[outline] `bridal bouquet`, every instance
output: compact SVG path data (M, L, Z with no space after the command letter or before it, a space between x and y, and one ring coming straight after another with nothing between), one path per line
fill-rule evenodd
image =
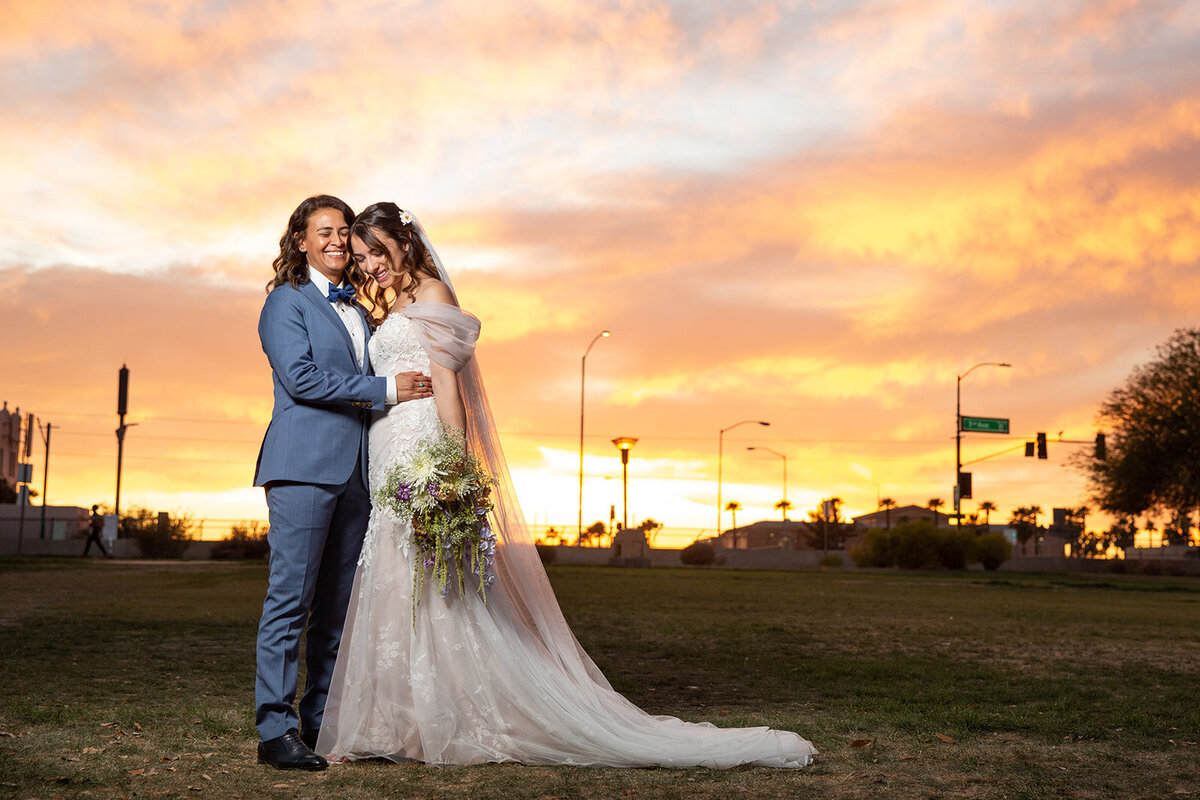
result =
M495 536L486 517L492 509L491 490L493 482L476 457L469 454L462 431L442 425L440 434L421 441L415 448L410 460L393 465L387 472L384 485L377 491L376 501L402 519L412 519L413 543L417 546L413 568L413 615L422 593L427 569L432 568L433 580L443 597L448 590L451 570L456 573L460 597L466 592L466 566L478 579L477 590L486 602L486 590L494 581Z

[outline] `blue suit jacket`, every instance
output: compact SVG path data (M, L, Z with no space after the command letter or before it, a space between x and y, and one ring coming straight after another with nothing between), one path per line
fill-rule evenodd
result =
M286 284L270 291L261 313L258 329L262 347L273 370L274 402L272 418L259 453L254 485L261 486L273 481L339 485L347 481L360 458L366 483L366 430L371 410L385 409L386 378L373 376L366 353L361 370L354 356L353 343L340 317L320 289L310 282L296 288ZM370 335L369 325L360 310L366 342Z

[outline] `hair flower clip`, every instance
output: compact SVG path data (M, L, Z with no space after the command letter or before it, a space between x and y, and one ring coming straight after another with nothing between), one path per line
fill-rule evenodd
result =
M402 224L407 225L411 224L414 218L413 218L412 214L407 211L401 211L399 218Z

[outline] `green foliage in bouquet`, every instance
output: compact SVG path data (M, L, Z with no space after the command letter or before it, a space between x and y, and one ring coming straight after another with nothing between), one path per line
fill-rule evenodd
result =
M445 595L450 582L451 564L456 573L460 597L466 593L466 565L478 578L477 590L486 603L486 590L494 581L495 534L487 519L492 508L491 493L494 480L467 448L463 431L442 425L438 434L419 442L408 459L388 468L384 484L377 492L375 500L401 519L411 519L413 541L417 551L413 560L413 616L423 593L426 571L432 568L432 578L440 594Z

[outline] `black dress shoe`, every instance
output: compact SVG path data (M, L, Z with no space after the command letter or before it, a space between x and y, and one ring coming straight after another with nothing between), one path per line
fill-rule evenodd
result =
M302 742L311 749L315 751L317 741L320 733L320 728L314 729L306 729L300 733L300 737Z
M282 770L295 769L317 771L326 769L328 765L326 759L313 752L302 740L296 729L291 729L282 736L266 741L260 742L258 746L258 761Z

